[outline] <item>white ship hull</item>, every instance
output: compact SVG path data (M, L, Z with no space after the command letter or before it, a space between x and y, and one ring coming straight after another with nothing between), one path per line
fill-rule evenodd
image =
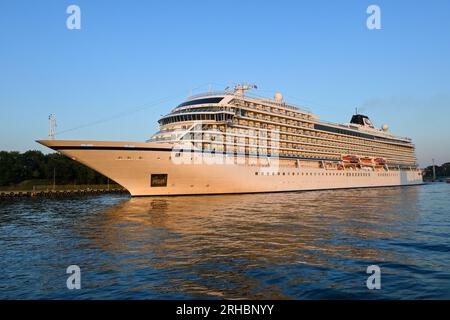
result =
M297 166L287 165L281 160L279 166L275 168L257 164L250 164L244 159L243 163L235 164L226 163L218 164L205 164L195 159L196 155L193 153L192 162L187 164L174 162L172 145L160 143L83 141L54 140L44 140L38 142L58 151L77 161L82 163L115 181L128 190L132 196L192 195L203 194L249 193L270 192L279 192L312 190L371 187L416 185L423 183L421 172L417 169L407 170L372 171L364 170L333 170L317 167L310 167L299 162ZM166 186L151 186L151 175L166 175ZM235 157L230 161L236 161Z

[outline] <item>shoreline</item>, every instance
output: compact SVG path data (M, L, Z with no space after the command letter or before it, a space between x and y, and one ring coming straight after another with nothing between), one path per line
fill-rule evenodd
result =
M0 199L9 198L38 197L61 197L85 195L116 193L128 193L127 190L119 185L66 185L44 186L41 185L26 189L18 187L9 187L4 189L0 189Z

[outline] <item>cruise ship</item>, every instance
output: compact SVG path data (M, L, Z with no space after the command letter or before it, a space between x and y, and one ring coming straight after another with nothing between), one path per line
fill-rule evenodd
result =
M265 98L249 93L257 86L244 84L218 92L209 92L189 97L159 119L160 130L144 142L65 140L39 140L38 142L71 158L103 174L126 188L132 196L152 196L275 192L330 189L415 185L423 183L422 174L418 167L414 145L410 139L393 135L386 124L377 129L366 115L355 113L349 123L339 124L322 121L308 109L285 102L281 93L276 93L273 98Z

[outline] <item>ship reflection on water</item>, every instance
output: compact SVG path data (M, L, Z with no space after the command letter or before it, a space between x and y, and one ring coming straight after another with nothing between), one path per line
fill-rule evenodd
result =
M380 246L380 241L403 238L408 224L419 218L417 203L417 188L392 188L351 191L332 191L280 194L238 195L195 197L153 198L131 198L95 216L98 221L87 221L102 231L93 238L95 245L112 254L129 256L125 263L137 268L167 275L166 280L155 285L151 279L136 284L131 290L146 290L185 292L189 295L231 298L287 298L308 292L314 297L320 297L322 289L329 289L338 296L347 295L346 291L365 292L365 269L369 264L401 260L405 264L419 264L412 257L394 252Z
M30 234L29 239L0 237L0 243L7 249L3 252L5 268L10 270L9 279L4 282L2 294L7 297L41 298L158 299L220 298L235 299L251 298L268 299L353 298L359 299L388 298L400 299L413 298L448 297L450 284L448 269L449 247L446 240L450 227L448 215L442 214L442 202L448 200L449 185L412 187L269 194L144 198L104 197L68 200L48 200L24 204L17 208L3 207L8 213L0 221L0 227L10 229L12 225L19 229L15 234ZM38 269L29 278L46 277L46 283L26 292L21 291L17 274L23 275L24 261ZM65 287L64 269L71 264L79 264L82 270L82 290L69 292ZM380 265L382 272L382 290L368 290L366 286L366 268L373 264ZM26 216L14 212L28 211Z

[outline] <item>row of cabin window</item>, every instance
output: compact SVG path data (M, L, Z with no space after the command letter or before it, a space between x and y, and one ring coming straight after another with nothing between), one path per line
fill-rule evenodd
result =
M188 121L192 121L211 120L220 121L231 120L232 116L233 115L220 113L218 114L192 114L176 115L172 116L159 120L160 125L165 125L170 123Z
M318 139L305 138L294 136L287 136L283 134L279 136L282 137L281 138L279 143L281 147L286 147L298 149L301 148L309 150L318 151L333 151L336 146L347 149L351 149L355 146L345 142L336 142L334 143L326 141L324 142L316 140ZM245 143L247 138L251 145L258 137L227 137L226 141L231 141ZM406 157L411 157L414 155L410 152L405 153L407 150L398 150L390 148L387 152L389 152L392 154L401 156ZM363 145L359 146L358 144L358 150L354 152L359 152L362 150L366 153L362 154L369 157L375 148L372 146ZM302 144L302 142L319 144L326 147L318 148L315 146L311 146ZM238 129L236 133L245 134L245 130L241 129L241 130ZM380 155L385 157L390 155L384 153L380 153ZM211 135L211 139L212 140L216 140L212 138L215 136ZM285 140L287 141L280 141Z
M341 172L325 173L309 172L311 173L306 172L302 172L301 175L304 176L338 176L359 177L367 177L372 175L369 173L357 173ZM286 172L270 172L272 173L266 172L255 172L256 177L257 176L259 175L264 176L286 175ZM299 176L301 174L298 172L287 172L287 175L290 175L295 176L295 175Z
M277 114L284 115L301 119L306 119L310 120L313 118L309 115L305 114L299 112L287 110L283 108L279 108L271 106L262 105L234 100L233 100L229 103L237 106L250 108L254 110L257 110L269 112ZM242 112L250 112L252 111L248 111L242 110Z
M289 132L302 134L321 137L325 137L324 133L320 132L304 130L302 129L314 129L328 132L337 133L345 136L334 136L334 137L344 141L353 142L361 142L366 145L375 145L381 147L386 145L375 141L400 142L393 139L378 137L375 138L375 136L362 133L355 132L343 129L339 129L316 124L309 124L300 126L301 129L293 129L281 126L279 127L280 132ZM361 138L365 138L374 141L372 142L361 141L359 140L351 137ZM260 126L270 128L274 125L260 124ZM405 147L400 147L406 151L407 151L411 148ZM264 120L263 118L251 117L257 120ZM239 120L240 124L243 121L246 123L248 121L242 120ZM280 122L280 124L286 123L284 122Z
M378 176L396 176L399 174L397 173L378 173Z

